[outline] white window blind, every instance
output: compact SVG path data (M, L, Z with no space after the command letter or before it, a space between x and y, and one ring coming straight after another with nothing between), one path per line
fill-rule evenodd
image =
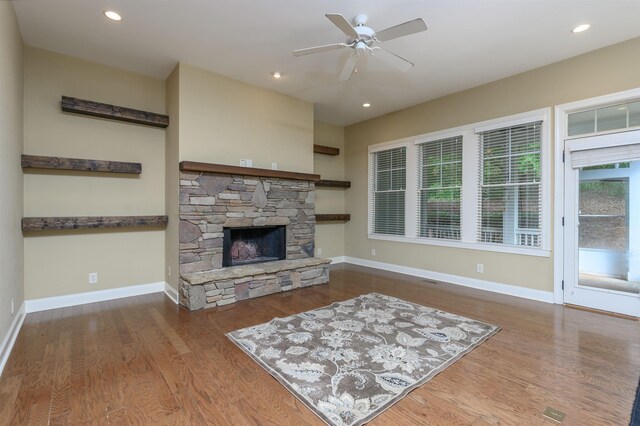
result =
M541 247L542 206L541 181L541 136L542 121L507 127L478 133L479 141L480 178L479 183L479 241L484 242L536 247Z
M628 145L622 145L604 148L599 148L572 152L571 164L573 168L578 168L594 166L640 160L640 144L630 144Z
M457 240L461 240L461 198L462 176L462 135L428 142L418 145L418 236L422 237Z
M373 205L371 211L373 217L371 218L372 232L376 234L405 235L405 199L406 177L406 146L373 153L372 196Z

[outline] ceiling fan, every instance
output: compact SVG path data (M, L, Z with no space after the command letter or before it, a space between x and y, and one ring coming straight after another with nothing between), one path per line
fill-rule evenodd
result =
M354 27L343 15L334 13L324 15L345 34L349 37L345 43L336 43L294 50L293 56L301 56L339 49L350 48L354 51L348 58L339 76L339 81L348 81L357 70L358 61L364 53L368 53L383 60L402 71L407 71L414 67L413 63L401 57L374 44L428 30L425 22L420 18L397 25L377 32L366 26L367 15L358 15L353 19Z

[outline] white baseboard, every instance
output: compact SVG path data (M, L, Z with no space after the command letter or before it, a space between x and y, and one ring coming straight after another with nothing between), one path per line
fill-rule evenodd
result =
M165 291L165 282L154 283L138 285L120 288L101 290L89 292L58 296L29 300L25 301L26 313L29 313L84 304L110 300Z
M14 317L12 322L4 338L0 347L0 377L2 373L10 354L25 318L26 312L25 303L23 303Z
M168 283L164 281L164 292L167 296L171 300L176 304L178 304L179 303L178 294L177 290Z
M499 283L432 271L363 259L345 256L344 262L362 266L385 270L452 284L518 297L538 301L549 303L554 303L554 293L550 291L537 290L518 286Z
M340 256L336 257L330 258L331 262L331 264L334 264L345 263L346 259L345 261L346 257L344 256Z

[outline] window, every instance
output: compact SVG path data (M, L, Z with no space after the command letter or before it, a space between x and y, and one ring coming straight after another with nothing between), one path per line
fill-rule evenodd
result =
M480 177L479 184L479 230L478 241L483 242L540 247L541 243L541 139L541 121L481 132L478 134L479 142Z
M369 146L369 238L373 239L546 257L550 256L550 200L548 155L549 145L549 108L514 115Z
M405 198L406 176L406 146L373 153L373 217L373 234L405 235Z
M568 123L568 136L574 136L636 127L640 126L640 101L634 101L621 104L571 113L567 115Z
M458 136L424 143L418 145L418 204L419 208L418 217L418 236L422 237L457 240L461 240L461 199L462 177L462 136Z

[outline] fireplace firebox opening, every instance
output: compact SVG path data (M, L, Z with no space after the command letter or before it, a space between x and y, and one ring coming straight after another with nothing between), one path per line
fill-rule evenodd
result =
M223 259L222 266L224 267L257 263L286 259L286 226L268 226L264 227L249 227L227 228L223 228Z

